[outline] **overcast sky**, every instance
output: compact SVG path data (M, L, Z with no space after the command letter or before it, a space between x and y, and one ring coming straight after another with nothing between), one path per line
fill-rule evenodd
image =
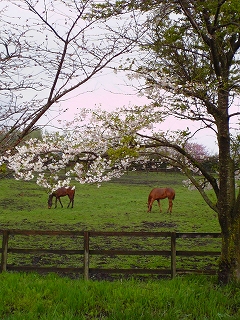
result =
M138 95L136 90L131 85L131 83L123 73L118 73L116 74L111 71L106 71L103 75L103 73L80 88L78 95L75 91L73 98L61 103L62 108L67 108L69 112L66 112L62 115L57 116L55 120L51 123L56 124L58 119L70 120L73 119L74 114L77 113L80 108L92 108L101 106L104 110L113 111L124 106L130 107L129 106L149 104L151 101L145 97ZM216 139L212 131L213 130L206 130L200 131L192 141L193 142L198 143L206 147L211 154L215 154L217 151ZM186 129L188 126L192 132L197 130L201 124L198 122L194 123L186 120L177 120L172 117L170 119L160 126L161 130L169 130Z

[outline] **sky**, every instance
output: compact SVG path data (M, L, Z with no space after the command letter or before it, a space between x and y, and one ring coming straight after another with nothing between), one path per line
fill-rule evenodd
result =
M143 96L139 96L129 80L128 80L127 76L122 73L118 73L116 74L111 71L106 71L80 88L78 94L73 95L70 99L61 104L62 109L68 109L68 111L63 114L56 117L50 124L57 124L57 119L72 120L74 116L80 108L87 108L92 109L96 107L100 107L105 110L113 111L124 106L129 107L136 105L150 104L151 100ZM203 145L210 154L216 154L218 150L215 136L211 130L204 129L204 131L200 131L192 141L193 142ZM200 123L195 123L185 120L178 120L172 117L160 126L161 130L167 130L186 129L188 126L192 132L199 128Z

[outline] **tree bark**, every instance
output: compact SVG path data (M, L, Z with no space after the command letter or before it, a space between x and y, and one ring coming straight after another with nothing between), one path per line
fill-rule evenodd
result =
M222 249L219 266L218 275L218 279L219 283L226 284L232 281L240 281L240 219L236 219L230 222L228 228L226 226L222 232Z
M240 221L238 211L236 204L234 169L234 164L231 157L229 121L228 110L228 92L221 90L219 92L218 108L220 112L219 117L216 121L218 129L219 159L219 194L217 203L219 222L221 227L222 237L222 247L218 274L219 282L225 284L232 280L240 281Z

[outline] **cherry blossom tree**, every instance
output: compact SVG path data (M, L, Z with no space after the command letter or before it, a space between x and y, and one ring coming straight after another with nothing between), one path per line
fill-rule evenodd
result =
M120 177L126 170L131 163L131 159L137 155L128 151L128 145L122 150L122 154L117 156L111 152L111 146L113 147L120 144L121 136L113 134L111 128L104 127L102 121L96 121L95 114L91 115L89 111L83 108L77 117L77 122L69 123L64 124L66 129L61 132L57 132L43 135L41 139L32 138L26 141L21 145L10 150L0 157L0 163L7 165L8 169L12 171L16 179L30 180L35 178L38 185L43 186L49 193L62 186L69 185L72 179L76 180L81 183L91 183L100 184L104 181L108 181L114 177Z
M44 124L51 120L53 116L52 111L61 112L61 102L70 98L72 93L78 94L78 89L95 76L121 55L131 52L134 43L139 36L138 31L132 38L131 25L131 20L125 19L122 14L118 19L118 13L111 4L105 15L97 5L102 1L84 0L59 0L55 1L47 0L13 0L11 1L1 1L1 10L0 65L1 69L0 88L1 107L0 112L0 154L20 143L24 137L37 128L40 120L44 117Z

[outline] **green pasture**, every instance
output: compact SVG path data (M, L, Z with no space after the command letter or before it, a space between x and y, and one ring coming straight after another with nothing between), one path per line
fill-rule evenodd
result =
M103 183L101 187L94 185L82 185L75 182L76 190L74 208L67 208L68 201L67 197L62 198L64 209L59 206L48 210L47 205L48 194L33 182L16 181L12 179L0 179L0 215L1 229L68 230L87 231L165 231L188 232L219 232L220 230L216 215L205 203L197 191L190 191L181 183L185 178L181 173L145 173L132 172L115 181ZM112 268L170 268L170 257L148 256L125 256L95 256L91 258L91 267ZM170 239L160 238L145 239L144 237L135 239L125 237L120 239L116 237L109 238L99 237L90 240L91 249L148 250L170 250ZM15 248L27 248L76 249L83 248L83 237L71 237L65 238L42 236L11 236L8 244ZM41 254L41 257L33 255L8 254L8 263L26 265L37 265L66 267L70 265L76 267L82 264L83 256L67 256ZM147 213L147 201L148 195L152 188L169 186L174 188L176 192L172 215L166 213L168 206L168 199L162 200L163 213L160 212L156 201L151 213ZM177 239L177 250L205 250L220 251L221 239ZM209 268L217 268L218 257L179 257L177 263L178 268L196 269Z
M205 203L197 191L190 191L182 185L182 181L187 178L179 173L144 173L132 172L115 181L103 183L101 187L94 185L82 185L76 182L76 191L74 209L67 209L68 197L62 198L64 206L63 210L58 203L58 209L47 209L47 202L48 196L44 189L38 186L33 182L17 181L13 179L0 179L0 216L1 228L65 230L132 231L167 231L190 232L219 232L220 230L216 213L211 210ZM159 213L157 202L154 203L152 213L147 213L147 201L148 195L153 187L164 187L169 186L174 188L176 192L176 197L174 201L172 215L166 213L168 206L168 199L162 200L163 213Z

